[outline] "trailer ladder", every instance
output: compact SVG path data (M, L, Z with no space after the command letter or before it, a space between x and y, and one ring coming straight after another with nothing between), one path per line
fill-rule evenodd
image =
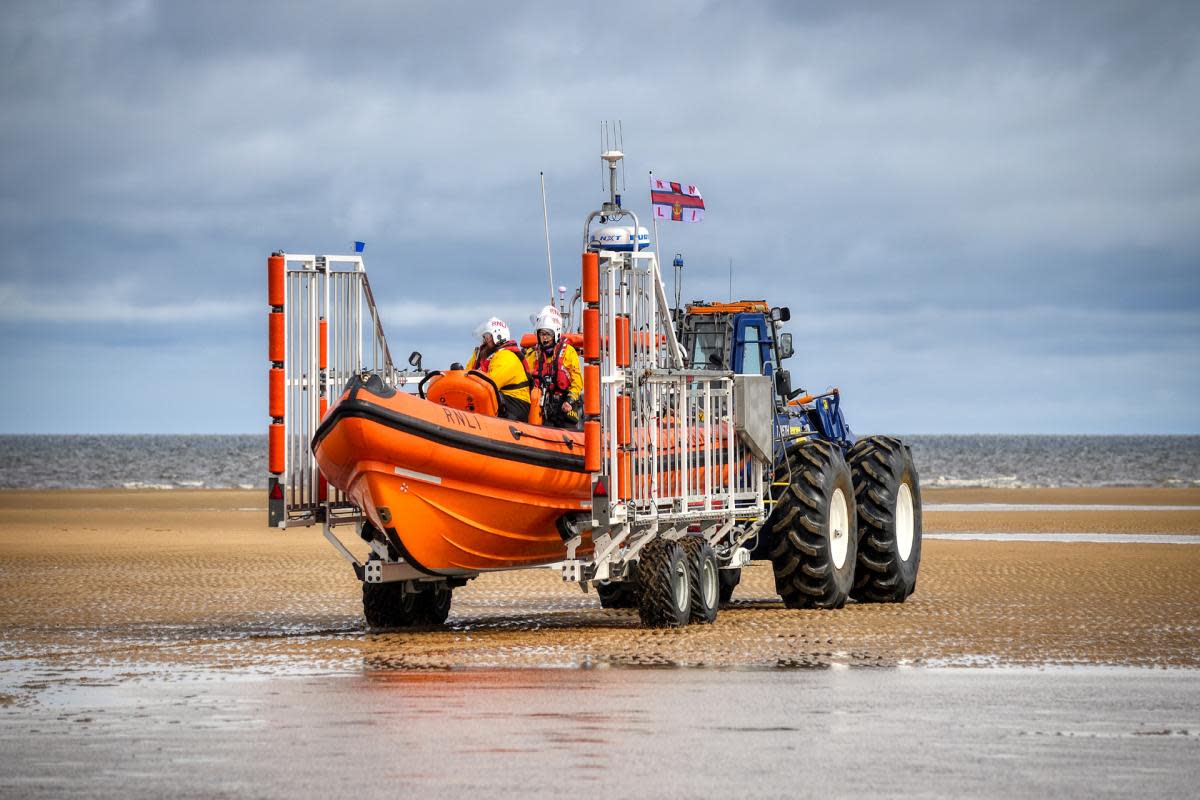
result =
M361 522L361 512L340 489L328 486L315 461L310 442L322 417L350 378L367 370L379 374L388 384L399 387L423 378L424 372L395 370L361 255L301 255L278 252L268 257L269 353L268 525L281 528L325 522L327 526Z
M595 553L590 563L572 557L562 565L567 580L601 580L619 577L644 544L657 536L675 538L698 531L725 555L725 567L741 566L747 559L743 551L732 564L733 553L759 529L766 515L764 474L770 454L770 378L682 368L655 253L648 251L612 251L594 248L583 254L585 463L593 473L592 532ZM749 430L745 418L765 420L766 432ZM636 218L632 213L606 206L605 213L611 219L614 211Z

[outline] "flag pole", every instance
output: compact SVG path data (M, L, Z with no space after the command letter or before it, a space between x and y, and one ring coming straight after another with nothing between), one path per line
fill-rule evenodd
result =
M654 228L655 248L655 254L661 280L661 269L662 265L661 258L661 252L659 238L659 228L657 215L654 210L653 198L652 197L651 210L651 217L653 221ZM651 187L653 187L653 173L651 169L649 173Z
M544 223L549 279L549 302L552 307L555 303L555 286L553 276L551 253L550 236L548 224L548 216L546 194L544 180L544 172L539 172L544 218Z

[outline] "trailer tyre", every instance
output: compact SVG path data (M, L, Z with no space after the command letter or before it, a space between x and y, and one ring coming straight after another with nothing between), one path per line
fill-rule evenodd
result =
M681 627L687 624L691 615L691 591L687 557L682 547L676 542L663 539L656 539L645 546L640 554L637 573L640 590L638 609L642 624L648 627Z
M719 571L719 584L720 604L723 606L730 602L734 590L740 582L741 576L741 568L723 569Z
M851 472L839 448L823 440L807 440L794 445L787 453L788 462L776 475L776 483L788 482L778 497L769 522L775 543L768 556L773 564L777 591L788 608L842 608L853 587L857 550L857 524Z
M678 541L687 557L691 595L690 621L709 625L714 622L717 616L720 599L720 570L713 547L701 536L687 536Z
M625 609L636 608L638 604L637 586L635 581L625 581L623 582L605 582L596 584L596 590L602 609Z
M403 592L403 582L375 583L363 582L362 587L364 616L369 628L382 629L405 627L410 627L418 622L418 611L415 594Z
M416 596L415 603L415 611L418 624L437 626L443 625L448 617L452 602L452 589L444 582L425 585Z
M896 437L874 436L859 440L849 451L858 515L859 544L856 573L852 596L862 602L901 603L915 590L921 554L922 516L919 477L909 449Z

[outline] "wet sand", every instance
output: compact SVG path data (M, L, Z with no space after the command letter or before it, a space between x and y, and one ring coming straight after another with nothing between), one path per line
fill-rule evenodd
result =
M359 584L316 529L266 529L261 492L73 492L0 492L0 623L5 631L2 663L29 662L70 670L101 666L156 670L174 665L255 671L267 664L301 670L355 670L367 667L444 668L671 664L740 667L819 664L1038 665L1200 666L1200 546L1166 544L925 541L918 592L903 605L850 605L839 611L788 611L777 600L768 564L751 567L716 624L669 631L642 630L633 611L602 610L595 598L544 569L482 576L456 593L448 627L439 630L374 634L363 629ZM927 490L925 531L1169 532L1200 535L1200 490L1100 489L1092 490ZM1170 511L936 511L938 505L980 503L1196 507ZM0 694L16 697L10 674Z
M1193 797L1200 777L1200 671L1092 668L1063 670L864 669L831 667L805 670L618 669L421 672L367 669L352 675L248 681L206 676L195 680L103 682L19 713L0 714L0 797L158 798L447 797L959 797L1016 798Z
M316 529L268 530L261 492L0 492L0 795L7 797L298 797L350 791L363 796L522 796L592 790L621 795L890 796L1127 796L1138 792L1187 797L1200 774L1200 489L960 490L926 491L925 531L1091 532L1100 542L926 540L918 592L903 605L856 605L835 612L789 611L775 597L768 566L751 567L715 625L664 631L642 630L633 611L609 611L547 569L484 576L458 591L446 629L383 633L363 630L359 585ZM1149 533L1195 534L1198 545L1106 543L1104 534ZM1153 506L1130 510L1071 508L1080 505Z

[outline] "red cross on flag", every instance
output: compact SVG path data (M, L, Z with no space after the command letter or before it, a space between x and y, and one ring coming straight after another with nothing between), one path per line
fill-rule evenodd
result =
M651 199L654 217L658 220L669 220L693 223L703 221L705 205L699 189L694 185L651 177Z

